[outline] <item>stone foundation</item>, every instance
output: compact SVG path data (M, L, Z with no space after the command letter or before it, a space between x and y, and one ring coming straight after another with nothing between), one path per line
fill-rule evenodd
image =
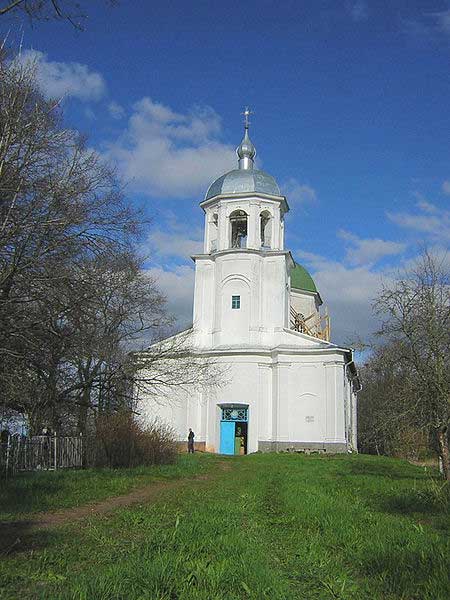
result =
M314 452L331 454L346 453L349 451L349 447L344 443L328 443L306 442L288 442L258 441L258 452L289 452L314 453ZM212 446L206 447L206 442L194 442L194 451L216 453L216 449ZM187 453L187 441L178 441L177 444L179 453Z
M178 451L182 453L187 453L188 449L188 443L183 441L178 441L177 443ZM194 442L194 451L196 451L205 452L206 448L205 447L205 442Z
M306 453L315 452L332 454L343 453L348 453L348 446L344 443L333 443L301 442L258 441L258 451L263 452L302 452Z

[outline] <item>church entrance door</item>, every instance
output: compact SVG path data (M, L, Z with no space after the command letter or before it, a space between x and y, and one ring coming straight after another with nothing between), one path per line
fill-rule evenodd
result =
M235 422L223 421L221 423L220 453L223 454L233 455L235 451Z
M243 454L247 454L247 422L236 422L235 427L235 454L238 455Z
M248 405L221 405L220 443L220 453L223 454L233 455L246 454L247 452L248 412Z

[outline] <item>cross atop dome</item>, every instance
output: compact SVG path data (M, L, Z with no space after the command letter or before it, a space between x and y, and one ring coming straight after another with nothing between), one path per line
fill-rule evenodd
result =
M253 114L249 107L246 107L243 113L241 113L244 117L244 123L245 129L248 129L250 124L249 118L251 114Z
M250 139L248 134L249 126L249 117L252 113L248 107L246 107L243 113L244 117L244 124L245 130L244 137L240 144L236 150L237 155L239 160L238 164L240 170L253 170L254 160L256 153L256 149Z

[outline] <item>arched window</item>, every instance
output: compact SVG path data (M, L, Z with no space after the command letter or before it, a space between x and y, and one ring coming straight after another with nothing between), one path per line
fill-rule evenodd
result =
M230 218L231 234L231 248L247 248L247 223L248 215L242 210L236 210L231 213Z
M271 236L272 238L272 221L270 211L265 210L260 213L260 233L261 247L266 248L270 248L272 241Z

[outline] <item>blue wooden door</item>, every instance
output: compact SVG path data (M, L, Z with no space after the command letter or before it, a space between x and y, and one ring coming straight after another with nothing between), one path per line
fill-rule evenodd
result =
M225 454L234 455L235 451L235 422L231 421L221 421L220 440L220 453Z

